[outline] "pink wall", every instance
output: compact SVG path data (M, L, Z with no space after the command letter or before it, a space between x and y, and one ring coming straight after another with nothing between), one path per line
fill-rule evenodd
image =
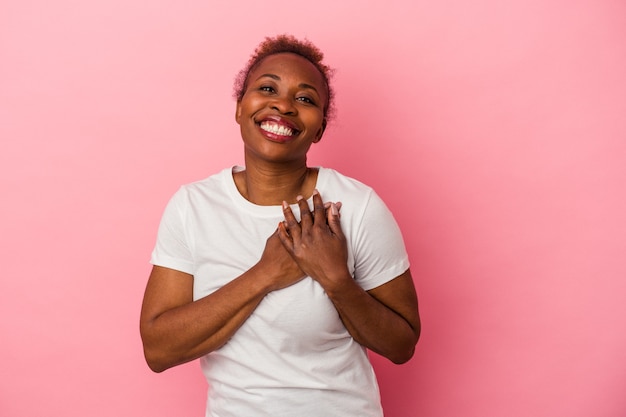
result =
M336 69L339 118L313 152L311 163L331 166L373 185L390 205L404 231L420 299L425 331L415 358L401 368L374 357L388 417L525 417L529 416L610 417L626 414L626 354L626 61L626 3L614 0L544 1L316 1L297 6L280 3L122 0L70 1L21 0L0 4L0 239L3 275L0 279L0 416L202 416L205 386L196 363L155 376L143 362L137 321L156 229L165 202L180 184L200 178L242 160L230 83L262 36L286 32L309 37L327 52L327 59Z

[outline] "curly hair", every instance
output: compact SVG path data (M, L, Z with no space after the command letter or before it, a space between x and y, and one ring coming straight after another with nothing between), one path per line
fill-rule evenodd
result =
M233 96L239 102L243 97L247 88L248 76L265 58L271 55L282 53L293 53L301 56L308 60L318 69L322 76L327 90L327 99L324 108L324 117L329 121L334 115L334 91L330 83L334 70L322 62L324 55L320 49L307 39L300 40L291 35L284 34L273 37L266 37L264 41L257 46L246 65L238 74L235 78Z

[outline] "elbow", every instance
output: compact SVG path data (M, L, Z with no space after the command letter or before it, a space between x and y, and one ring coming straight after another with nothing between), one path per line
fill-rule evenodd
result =
M171 368L191 361L200 357L200 355L194 356L194 352L183 351L163 342L149 338L145 336L142 338L143 344L143 351L145 360L149 368L156 373L160 373Z
M152 361L146 358L147 366L148 364L149 369L155 373L160 373L168 369L168 367L162 364L155 361Z
M150 331L150 329L146 324L142 323L140 327L140 334L142 342L144 358L150 370L156 373L160 373L176 365L177 364L173 362L171 354L167 351L163 345Z
M155 340L150 340L152 339L142 332L142 337L144 358L150 370L156 373L160 373L178 364L171 353L160 343Z
M148 366L152 371L156 373L160 373L176 365L168 361L167 361L165 357L144 347L144 357Z
M406 343L398 344L393 347L390 346L388 350L382 350L378 351L374 350L375 352L391 361L393 363L397 365L403 364L409 361L414 355L415 351L415 347L417 340L413 341L414 340L404 342Z
M144 357L148 366L152 371L156 373L160 373L164 371L169 368L163 361L159 359L158 355L152 353L144 347Z
M413 345L410 349L400 352L399 352L392 356L391 355L387 358L396 365L400 365L405 363L409 361L414 355L415 350L415 346Z
M412 333L410 339L406 341L405 348L397 351L392 355L388 355L388 359L397 365L403 364L409 361L414 356L416 345L419 339L421 331L421 326L418 324Z

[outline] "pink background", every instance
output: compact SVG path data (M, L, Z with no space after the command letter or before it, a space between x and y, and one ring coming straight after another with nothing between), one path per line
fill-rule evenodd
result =
M388 417L525 417L529 416L614 417L626 414L626 16L626 3L619 0L338 1L322 0L307 3L114 0L19 0L0 3L0 235L2 276L0 280L0 416L201 416L206 387L196 362L158 375L150 372L143 360L138 330L138 315L158 222L166 202L180 184L202 178L243 159L231 94L232 80L262 36L286 32L308 37L326 51L327 61L336 68L338 118L311 154L310 163L332 167L374 186L392 209L405 234L421 305L424 329L414 360L400 367L374 357Z

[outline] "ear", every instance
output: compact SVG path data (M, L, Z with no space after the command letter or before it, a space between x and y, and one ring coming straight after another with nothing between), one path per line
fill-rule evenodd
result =
M241 102L239 101L237 101L236 108L235 119L238 124L240 124L241 110Z
M327 124L327 120L325 117L322 122L322 125L317 133L313 143L318 143L321 139L326 128Z

